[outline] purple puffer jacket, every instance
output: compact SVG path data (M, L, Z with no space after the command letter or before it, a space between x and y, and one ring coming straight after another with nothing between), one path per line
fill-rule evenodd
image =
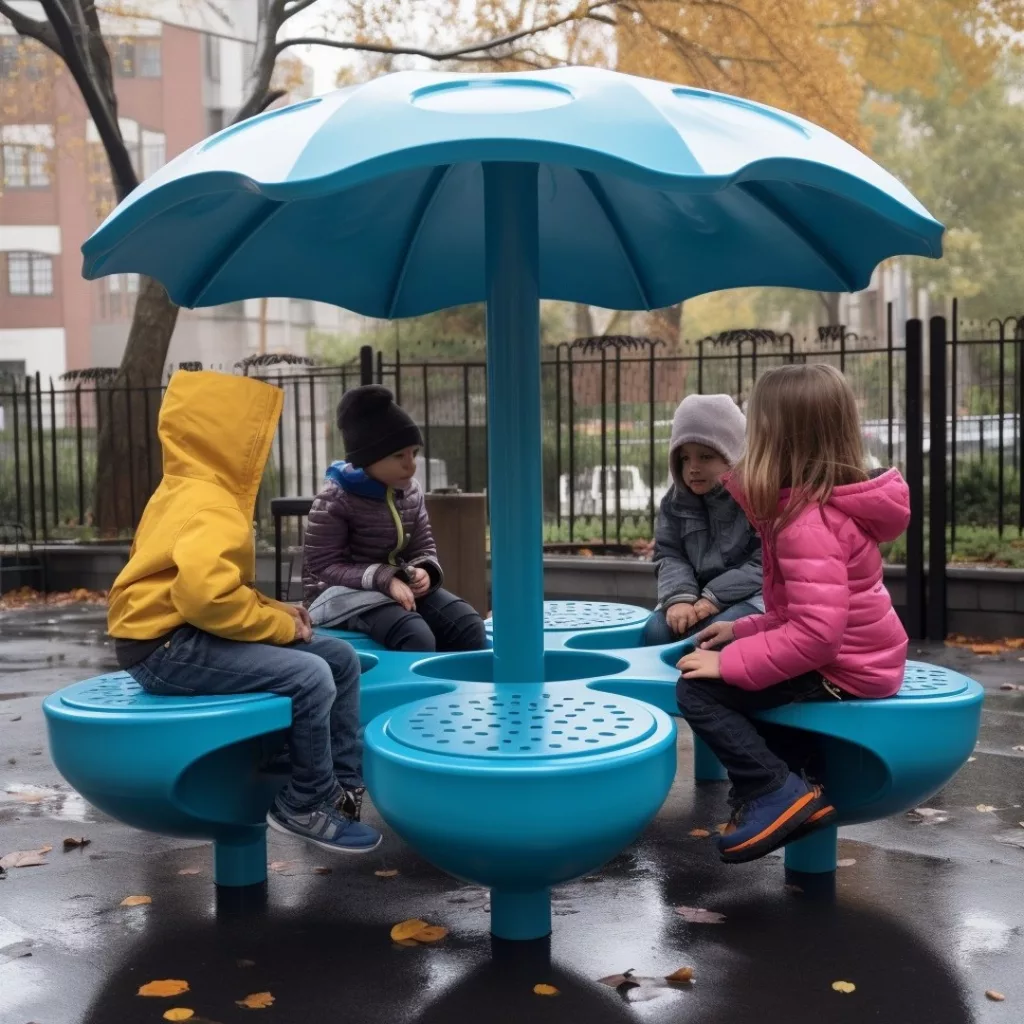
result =
M387 596L391 582L403 565L424 568L431 577L432 590L440 586L443 578L427 513L423 491L416 481L407 491L396 491L386 487L344 462L336 462L328 469L326 486L316 497L308 517L304 541L303 580L304 603L307 607L327 589L341 587L355 592L348 604L354 612L360 606L379 603L379 597L369 602L358 598L358 592L373 592Z

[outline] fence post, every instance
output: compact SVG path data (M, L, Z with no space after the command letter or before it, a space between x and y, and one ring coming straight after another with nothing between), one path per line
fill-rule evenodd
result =
M924 552L923 379L923 332L921 319L910 319L905 324L905 382L906 476L910 495L911 517L907 532L905 625L910 639L922 639L925 633Z
M946 636L946 600L947 440L946 434L947 380L946 350L947 346L947 322L944 316L931 317L929 336L930 402L929 496L929 563L927 608L928 638L931 642L942 643Z
M373 363L373 350L371 346L365 345L360 348L360 384L363 386L368 385L373 383L374 370Z

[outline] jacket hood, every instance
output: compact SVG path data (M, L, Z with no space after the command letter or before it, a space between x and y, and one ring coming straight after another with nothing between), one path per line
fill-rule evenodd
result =
M903 533L909 523L910 513L909 488L897 469L891 469L878 476L863 482L836 487L827 503L855 521L864 533L879 543L893 541Z
M836 509L853 520L865 534L880 543L893 541L906 530L910 517L909 488L898 470L894 468L862 482L839 486L834 489L826 505ZM754 520L745 496L734 476L729 473L723 480L728 490L740 504L750 521ZM780 493L779 510L784 508L790 497L790 489L785 489Z
M260 483L283 407L284 395L281 389L251 378L208 371L178 371L171 378L160 409L158 431L162 447L164 474L214 483L235 495L254 499Z

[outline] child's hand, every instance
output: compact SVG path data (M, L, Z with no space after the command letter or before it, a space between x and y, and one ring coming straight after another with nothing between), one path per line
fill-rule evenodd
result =
M312 625L310 617L306 608L302 606L287 606L288 613L292 616L295 621L295 642L309 642L313 636Z
M415 568L411 570L412 579L409 585L414 596L419 597L425 596L429 590L431 585L431 581L429 573L425 570L421 568Z
M690 630L699 621L693 604L687 603L678 603L671 606L666 613L667 624L674 634L681 635Z
M697 621L701 621L719 613L720 609L709 600L705 598L701 598L693 606L696 615Z
M681 672L683 677L689 679L721 679L720 664L721 655L717 651L695 650L681 658L677 665Z
M718 622L711 624L699 633L696 640L702 650L711 650L726 645L735 639L733 622Z
M415 599L413 591L406 583L396 578L392 580L389 590L391 598L407 611L411 612L415 611Z

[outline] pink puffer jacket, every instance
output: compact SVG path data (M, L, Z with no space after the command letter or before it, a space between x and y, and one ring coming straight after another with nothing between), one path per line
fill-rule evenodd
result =
M826 505L806 508L773 539L760 524L764 558L764 595L766 615L746 617L734 623L736 640L722 651L721 671L724 681L747 690L759 690L813 670L854 696L880 698L891 696L901 687L909 642L883 582L879 543L896 539L906 528L910 517L908 488L898 470L892 469L867 482L837 487ZM730 491L745 508L743 494L730 482ZM780 509L788 499L788 492L783 492Z

